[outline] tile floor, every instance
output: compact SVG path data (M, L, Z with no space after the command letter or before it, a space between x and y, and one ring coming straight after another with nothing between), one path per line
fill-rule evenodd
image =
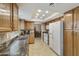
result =
M36 40L35 38L35 43L33 44L29 44L29 56L58 56L47 46L41 39L37 38Z

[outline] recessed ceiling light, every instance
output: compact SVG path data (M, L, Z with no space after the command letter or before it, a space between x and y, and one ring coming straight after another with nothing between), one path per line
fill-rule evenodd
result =
M44 12L47 13L48 13L48 11Z
M36 13L37 17L39 14L40 13Z
M44 16L45 16L45 14L41 15Z
M43 10L40 9L36 11L40 12Z

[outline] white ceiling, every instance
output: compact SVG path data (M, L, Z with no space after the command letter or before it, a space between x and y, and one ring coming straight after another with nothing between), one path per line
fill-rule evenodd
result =
M54 3L54 6L53 7L48 5L50 4L48 3L19 3L17 4L19 8L19 18L31 21L48 21L48 18L50 21L51 17L53 20L54 18L62 16L64 13L65 12L77 6L79 6L79 3ZM40 14L37 16L39 17L35 18L37 12L38 13ZM39 9L43 10L39 13L38 11L36 10L40 10ZM44 16L41 18L40 17L44 14L46 15ZM47 15L45 12L45 11L48 11Z

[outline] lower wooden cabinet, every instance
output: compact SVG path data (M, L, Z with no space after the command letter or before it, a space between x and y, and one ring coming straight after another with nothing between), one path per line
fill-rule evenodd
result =
M75 30L74 33L74 56L79 56L79 30Z
M77 47L76 46L77 50L76 52L78 53L76 53L78 57L79 55L79 29L77 33L77 37L76 41Z
M73 34L72 30L64 30L64 55L67 56L73 56L73 47L74 49L73 44Z
M33 44L35 40L34 35L34 33L31 33L29 36L29 44Z
M34 29L34 23L29 21L24 21L24 29L27 31L29 31L29 44L33 44L35 40Z

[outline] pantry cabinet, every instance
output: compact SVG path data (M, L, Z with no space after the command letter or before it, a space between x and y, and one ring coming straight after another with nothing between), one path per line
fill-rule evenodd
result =
M75 10L74 8L74 55L75 55L79 56L79 8L78 6Z
M66 55L71 56L69 55L73 56L71 55L78 56L79 56L79 7L76 7L76 8L71 11L70 11L67 13L65 13L64 18L64 55L65 55L68 56ZM68 15L69 12L70 15ZM71 16L71 14L72 14L72 15ZM69 16L66 16L67 15ZM68 17L70 18L67 18Z
M72 56L73 54L73 48L74 50L73 45L74 43L73 42L74 38L73 40L73 11L68 11L70 12L66 12L64 16L64 55Z
M0 3L0 32L6 32L4 31L8 32L6 31L12 31L13 29L13 31L18 29L18 24L17 26L18 22L18 9L16 4L6 3Z

